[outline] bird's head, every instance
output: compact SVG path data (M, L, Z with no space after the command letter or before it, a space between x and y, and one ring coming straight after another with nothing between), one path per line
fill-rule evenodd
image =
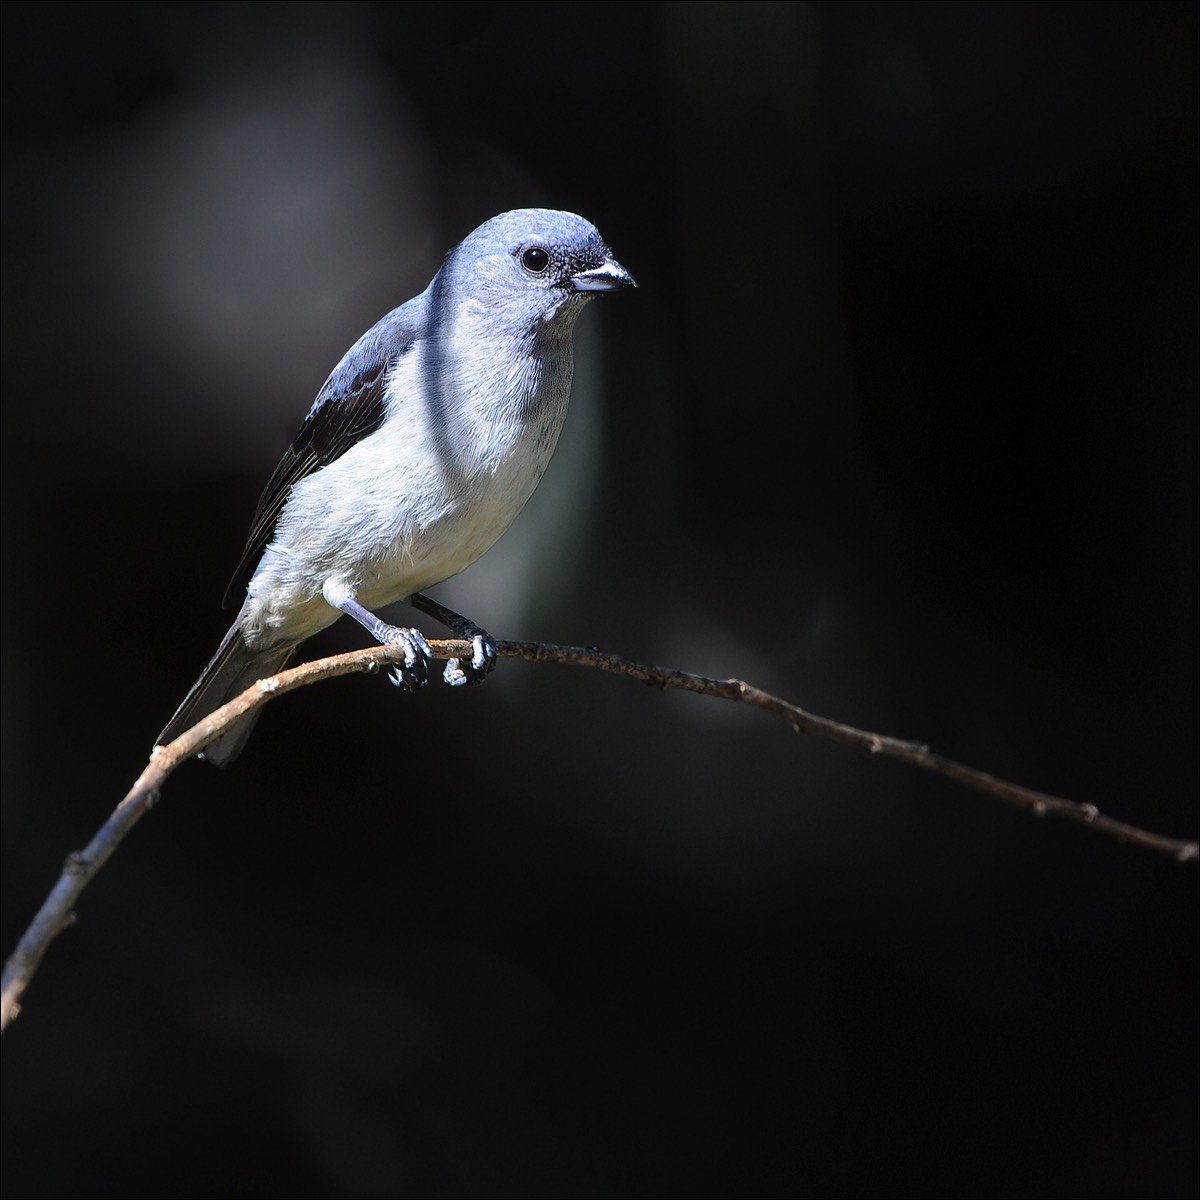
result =
M593 224L575 214L547 209L521 209L504 213L482 224L451 252L442 269L459 302L484 306L490 320L519 333L536 332L539 326L554 325L567 332L586 301L598 293L636 287L632 275L614 258Z

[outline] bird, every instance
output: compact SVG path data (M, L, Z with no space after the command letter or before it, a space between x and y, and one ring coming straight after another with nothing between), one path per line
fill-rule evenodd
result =
M487 220L450 251L425 291L387 314L354 343L328 377L263 491L223 606L239 610L219 648L156 741L163 746L256 681L281 671L305 640L346 615L358 622L380 643L402 647L404 660L391 671L392 682L409 691L427 682L431 650L418 628L388 625L375 610L404 600L472 644L472 657L447 661L443 679L453 687L481 683L496 662L496 642L483 628L425 595L423 591L463 571L488 550L513 522L535 489L551 458L566 416L573 372L572 335L576 320L591 297L638 286L590 222L571 212L527 207ZM200 756L225 767L241 752L258 716L257 710L236 722Z

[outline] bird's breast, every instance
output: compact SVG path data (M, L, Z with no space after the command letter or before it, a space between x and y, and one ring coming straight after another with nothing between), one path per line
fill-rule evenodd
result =
M256 625L274 629L273 640L309 635L336 614L322 618L321 588L331 578L350 587L363 605L373 610L435 585L469 567L503 535L533 493L553 453L566 414L571 380L569 346L567 355L478 354L467 367L417 350L398 361L388 385L388 414L383 424L340 457L294 485L273 540L251 585Z

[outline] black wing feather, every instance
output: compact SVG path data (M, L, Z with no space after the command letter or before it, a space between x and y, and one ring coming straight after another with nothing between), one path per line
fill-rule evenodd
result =
M419 312L414 301L390 313L355 344L327 380L289 448L275 470L261 495L244 550L224 598L224 608L241 606L247 586L275 532L275 528L294 484L338 458L364 437L380 427L387 413L386 387L391 368L416 342Z

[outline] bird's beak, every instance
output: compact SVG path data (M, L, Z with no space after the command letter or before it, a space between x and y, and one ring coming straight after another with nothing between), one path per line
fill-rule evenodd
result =
M637 286L636 282L630 273L613 258L608 257L602 265L596 268L578 273L571 277L571 281L578 292L603 292L614 291Z

